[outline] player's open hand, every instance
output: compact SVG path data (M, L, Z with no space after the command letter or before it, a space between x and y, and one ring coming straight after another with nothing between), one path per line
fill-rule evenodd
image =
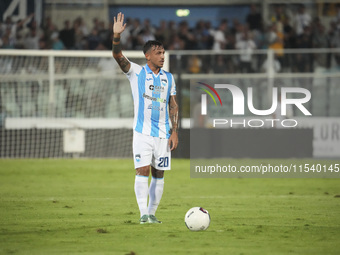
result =
M124 25L124 14L120 12L119 12L116 19L116 17L114 17L113 33L118 33L118 34L122 33L125 29L126 25L126 22Z
M178 136L177 132L173 132L170 137L169 139L169 143L170 149L171 151L176 149L178 145Z

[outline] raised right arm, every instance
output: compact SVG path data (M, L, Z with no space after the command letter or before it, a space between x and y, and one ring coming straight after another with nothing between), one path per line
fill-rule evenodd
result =
M112 52L113 56L117 62L123 72L126 73L129 71L131 65L129 61L127 59L122 53L122 49L120 41L120 34L125 30L126 24L122 24L124 23L124 14L120 13L118 13L117 18L115 16L114 19L113 31Z

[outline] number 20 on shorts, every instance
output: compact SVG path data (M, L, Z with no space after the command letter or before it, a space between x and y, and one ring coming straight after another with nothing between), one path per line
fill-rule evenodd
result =
M160 161L158 165L160 167L168 167L169 163L169 157L160 157L159 160Z

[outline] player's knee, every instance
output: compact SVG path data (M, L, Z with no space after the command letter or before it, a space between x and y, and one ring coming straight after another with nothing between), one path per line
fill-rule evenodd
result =
M150 166L143 166L145 167L136 168L136 175L147 176L149 176L150 172Z
M163 178L164 176L164 170L158 170L154 168L152 168L152 176L155 178Z

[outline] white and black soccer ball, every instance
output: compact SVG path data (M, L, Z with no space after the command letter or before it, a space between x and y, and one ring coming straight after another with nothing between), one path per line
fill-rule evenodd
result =
M184 220L186 225L189 230L194 231L198 231L205 230L209 227L210 223L210 217L209 212L201 207L194 207L190 209L189 209L186 214Z

